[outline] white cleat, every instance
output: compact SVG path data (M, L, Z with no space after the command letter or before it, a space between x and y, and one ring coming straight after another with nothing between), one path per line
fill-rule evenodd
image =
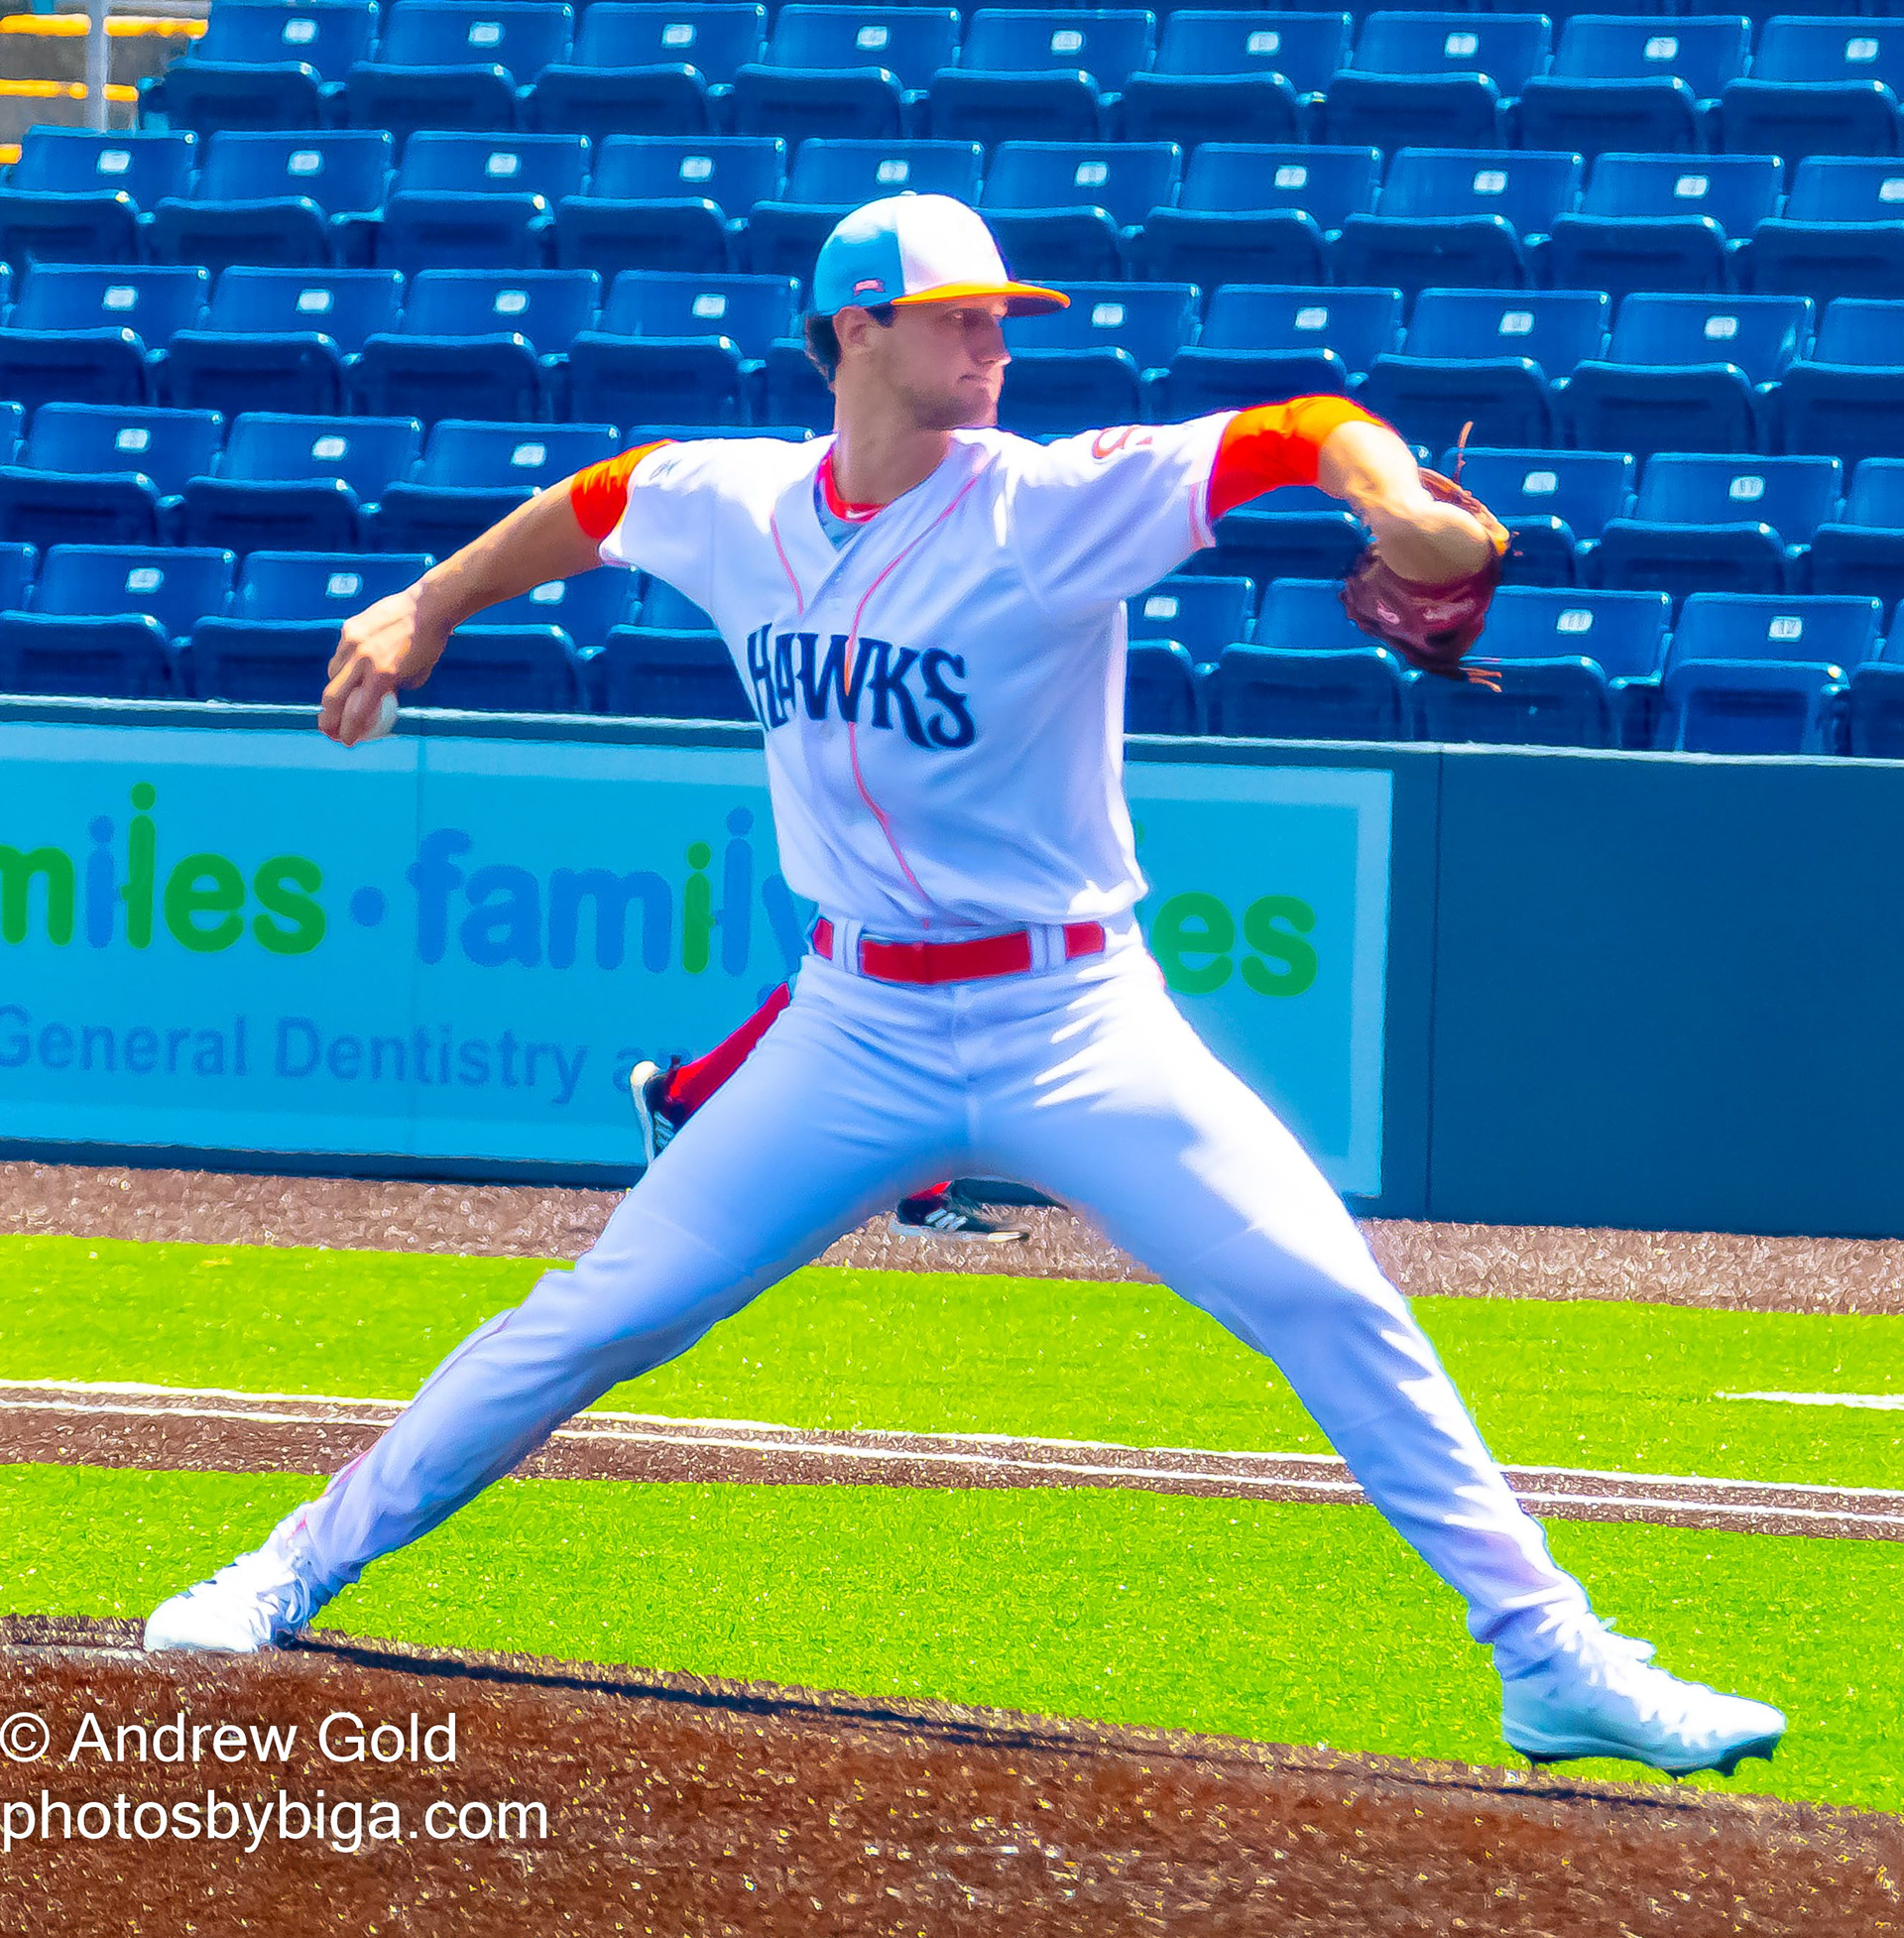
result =
M1598 1619L1586 1615L1562 1627L1553 1652L1529 1670L1503 1679L1502 1733L1508 1744L1537 1764L1585 1756L1635 1759L1678 1777L1709 1768L1730 1777L1741 1758L1755 1756L1769 1760L1787 1726L1784 1714L1767 1704L1718 1693L1706 1685L1684 1681L1650 1665L1652 1643L1611 1634Z
M258 1549L239 1556L208 1579L167 1600L146 1620L143 1645L148 1652L178 1651L254 1653L277 1645L300 1634L331 1594L320 1591L274 1536Z

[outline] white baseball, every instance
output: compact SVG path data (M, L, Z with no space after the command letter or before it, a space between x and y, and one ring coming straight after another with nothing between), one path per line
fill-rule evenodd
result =
M374 716L358 736L359 743L387 736L392 732L399 716L399 700L395 693L386 691L380 699ZM360 695L353 695L346 708L360 708Z

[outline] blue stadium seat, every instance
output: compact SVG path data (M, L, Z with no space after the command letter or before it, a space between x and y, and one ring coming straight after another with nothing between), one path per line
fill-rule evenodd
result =
M1331 256L1336 278L1345 284L1394 285L1409 294L1430 286L1520 289L1531 284L1532 251L1579 196L1583 167L1579 155L1405 148L1393 155L1373 214L1349 216Z
M941 69L931 82L925 132L937 138L976 140L989 144L1012 139L1097 140L1110 134L1109 106L1129 75L1152 65L1156 19L1149 11L981 8L969 17L959 64Z
M1742 458L1662 453L1647 464L1633 518L1609 521L1592 562L1602 585L1666 591L1677 600L1697 591L1775 592L1797 590L1800 561L1817 526L1836 514L1844 475L1837 459L1821 457Z
M1789 156L1822 153L1849 156L1891 155L1900 145L1899 89L1904 89L1904 21L1828 15L1777 15L1765 21L1749 77L1731 80L1721 98L1726 147L1740 151L1774 152Z
M1162 389L1162 409L1170 420L1318 392L1348 390L1350 377L1368 371L1377 356L1401 344L1401 296L1393 289L1316 289L1308 287L1229 285L1213 294L1200 342L1179 354Z
M583 12L572 60L546 63L526 97L526 126L540 131L582 133L599 142L610 136L704 136L724 124L736 72L743 64L758 61L766 44L766 7L723 0L688 0L688 4L622 4L620 0L595 0Z
M174 641L205 615L221 613L230 593L233 560L229 551L163 546L58 545L46 551L33 591L32 611L10 611L0 618L0 689L140 698L164 696L177 689Z
M1275 143L1300 141L1307 109L1337 70L1349 65L1351 15L1191 9L1172 11L1164 21L1153 68L1127 76L1117 111L1118 133L1130 140L1176 140L1188 150L1205 142Z
M1850 681L1844 703L1844 752L1856 757L1893 759L1904 758L1904 629L1895 625L1875 658L1849 669Z
M535 425L450 420L435 424L414 476L395 481L383 492L369 535L379 550L446 555L462 546L536 493L623 449L623 441L611 424L570 423ZM524 624L561 623L546 613L521 617Z
M1550 73L1527 81L1515 110L1520 141L1529 147L1571 149L1592 156L1606 152L1693 153L1710 144L1705 139L1716 98L1745 70L1751 23L1743 16L1681 16L1631 15L1575 15L1563 29ZM1775 145L1749 144L1751 152L1778 152Z
M204 328L176 332L169 349L166 373L168 395L177 406L220 408L232 416L243 411L289 409L334 414L342 410L345 366L373 332L395 327L400 311L402 280L396 271L363 269L326 271L234 266L217 279Z
M568 400L571 415L607 420L610 415L637 425L664 417L735 423L745 418L749 383L774 342L798 333L797 288L791 278L630 271L617 277L598 328L578 335L570 351Z
M909 133L923 117L925 92L936 72L954 65L960 17L951 7L803 4L796 0L779 10L764 60L743 64L734 75L734 124L740 131L778 134L792 143L812 139L892 140Z
M1749 755L1782 754L1828 754L1836 751L1834 726L1837 704L1845 693L1840 667L1807 664L1699 662L1671 666L1662 680L1656 746L1666 751Z
M191 632L187 655L193 696L202 699L314 705L321 694L327 666L343 621L378 599L406 589L434 561L428 555L261 550L252 552L241 568L229 618L202 620Z
M231 596L235 561L232 552L223 548L61 544L46 550L34 587L33 611L49 616L108 618L136 614L151 620L163 640L182 639L201 618L222 614Z
M203 264L215 274L234 263L288 267L362 266L369 258L370 239L389 191L394 147L387 131L212 132L204 152L204 166L188 197L167 197L156 204L150 238L153 254L167 261Z
M166 536L160 523L190 478L209 472L222 440L225 422L217 413L49 402L38 411L20 464L0 467L0 528L12 539L44 546L62 543L155 544Z
M146 403L154 398L164 346L176 330L196 324L203 313L210 282L202 268L94 268L47 263L34 267L0 336L0 392L31 411L53 398L117 405Z
M400 0L386 14L375 60L354 62L345 80L345 113L350 126L388 128L401 144L418 129L511 130L519 125L518 93L544 68L567 58L573 33L573 9L549 0Z
M1221 736L1392 741L1412 738L1406 674L1399 660L1385 648L1368 645L1333 653L1239 644L1226 648L1204 686L1207 731Z
M1661 593L1509 586L1498 591L1474 658L1499 669L1499 691L1438 679L1417 681L1414 690L1423 738L1447 741L1635 748L1651 746L1657 710L1659 670L1667 643L1669 600Z
M1377 149L1260 145L1209 142L1192 149L1177 206L1150 209L1141 232L1127 245L1132 262L1160 281L1190 281L1207 290L1229 283L1319 283L1325 279L1325 250L1351 216L1373 210L1381 161Z
M580 194L588 172L588 145L585 137L562 134L497 135L422 132L409 141L376 243L377 262L410 275L431 268L531 269L542 265L552 233L551 209L561 198Z
M1904 593L1904 458L1867 457L1855 467L1841 519L1824 523L1814 533L1808 558L1807 584L1813 591L1877 595L1890 609Z
M593 271L474 271L428 270L413 279L399 330L371 335L347 375L354 409L372 415L410 415L430 424L446 417L526 422L537 419L559 396L569 344L594 321L600 300L600 280Z
M724 643L712 631L684 629L657 623L618 627L610 631L598 668L603 710L614 715L685 719L748 720L756 717ZM644 619L654 597L644 602Z
M1881 636L1882 608L1878 599L1851 595L1789 595L1699 592L1687 598L1669 649L1667 671L1697 662L1744 662L1830 666L1847 670L1874 655Z
M1735 258L1745 239L1778 206L1783 169L1776 156L1653 156L1605 154L1597 161L1579 212L1556 222L1548 252L1549 277L1556 288L1598 288L1618 297L1639 290L1719 293L1735 285Z
M369 542L362 520L390 486L407 476L420 455L421 425L414 419L345 418L274 413L247 413L236 418L215 474L188 480L178 520L183 544L224 546L239 554L296 545L353 551Z
M1316 487L1287 486L1247 501L1219 518L1215 525L1216 547L1196 553L1183 569L1192 575L1247 577L1259 585L1317 573L1340 579L1360 556L1368 537L1363 527L1343 503ZM1255 637L1261 643L1266 638L1259 624Z
M1749 256L1754 289L1807 295L1823 300L1845 295L1881 298L1904 298L1904 164L1894 160L1809 157L1800 162L1783 215L1759 223Z
M1149 210L1175 200L1182 154L1175 143L1058 143L1008 141L993 150L980 203L1007 259L1019 275L1060 280L1113 280L1123 274L1128 243Z
M1184 648L1193 662L1213 663L1227 645L1251 640L1257 587L1246 577L1175 574L1126 601L1128 636L1132 641L1172 641Z
M1252 643L1260 647L1287 650L1358 654L1367 650L1370 642L1349 618L1342 604L1340 579L1285 576L1265 587Z
M1365 19L1350 67L1332 78L1318 118L1318 135L1328 142L1384 147L1496 147L1503 138L1502 103L1547 66L1552 25L1544 13L1372 12ZM1572 151L1578 143L1528 141L1525 146Z
M555 624L501 625L485 618L485 623L457 629L418 699L425 706L473 711L575 714L589 712L587 678L583 657Z
M39 558L38 547L18 542L0 542L0 610L24 609L27 605Z
M778 194L755 201L744 232L748 264L756 272L809 278L820 247L841 216L869 200L902 192L943 193L977 204L984 153L977 142L813 140L801 143L782 199Z
M485 611L483 625L505 628L555 627L585 658L594 655L630 604L630 574L613 569L599 567L566 579L550 580Z
M1142 418L1142 380L1155 379L1197 332L1198 291L1191 285L1069 283L1070 307L1045 316L1019 318L1008 324L1007 341L1012 354L1001 402L1001 424L1030 434L1132 423Z
M1661 450L1745 451L1760 447L1756 387L1775 383L1812 329L1813 305L1805 298L1637 295L1626 298L1617 310L1608 358L1579 365L1567 390L1563 412L1575 444L1583 448L1627 449L1643 456ZM1828 450L1828 444L1799 445L1801 449Z
M146 107L162 109L169 126L208 133L214 130L315 130L326 125L350 66L369 56L378 18L377 9L358 0L221 0L201 39L145 90Z
M1773 403L1778 447L1789 452L1830 452L1854 463L1866 457L1893 455L1904 449L1904 303L1842 297L1827 305L1812 353L1787 367Z
M826 432L834 428L835 411L833 395L806 355L802 341L786 340L772 345L764 368L761 417L765 424L775 426L800 426L815 432Z
M750 207L782 194L786 176L786 145L775 137L648 137L617 134L602 142L588 195L564 198L555 211L556 259L560 267L593 269L607 278L627 267L715 273L740 266L739 243Z
M1488 618L1484 656L1504 663L1585 658L1595 664L1609 680L1651 679L1662 670L1671 617L1669 597L1660 592L1516 586L1500 588Z
M1430 289L1419 296L1401 354L1385 353L1375 358L1358 400L1394 424L1408 439L1437 449L1460 438L1463 425L1472 422L1476 438L1488 444L1541 443L1552 437L1555 381L1564 382L1578 362L1600 356L1606 340L1609 304L1603 294L1581 291L1512 293Z
M1132 640L1126 655L1125 732L1185 737L1200 733L1202 714L1197 666L1186 649L1177 642L1160 639Z
M97 133L73 128L38 127L30 130L0 191L0 255L17 269L32 260L91 264L135 263L141 259L142 216L164 198L187 193L196 160L196 136L189 132Z
M1507 560L1507 577L1518 583L1564 587L1576 583L1582 546L1595 545L1607 521L1625 515L1633 496L1634 463L1627 453L1479 447L1471 443L1464 453L1448 452L1443 469L1451 475L1459 455L1462 459L1462 482L1484 500L1513 535L1514 544Z

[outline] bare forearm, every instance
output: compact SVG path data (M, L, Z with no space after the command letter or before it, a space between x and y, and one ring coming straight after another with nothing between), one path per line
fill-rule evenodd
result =
M430 633L443 636L487 609L546 582L579 574L600 565L598 545L580 526L573 508L569 482L564 480L539 493L471 543L426 571L416 586L418 613Z
M1346 422L1330 433L1319 454L1318 484L1351 505L1368 526L1393 570L1405 579L1427 585L1450 584L1480 570L1494 554L1494 542L1473 514L1438 499L1424 484L1412 450L1390 427L1375 421Z
M1322 489L1345 501L1366 518L1368 512L1418 510L1434 502L1421 484L1417 463L1411 448L1385 424L1362 421L1343 423L1325 440L1319 454L1318 482Z

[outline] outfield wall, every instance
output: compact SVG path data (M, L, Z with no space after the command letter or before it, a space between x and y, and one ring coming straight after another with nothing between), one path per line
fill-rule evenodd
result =
M797 965L807 913L779 878L753 729L410 713L399 737L345 754L313 733L308 709L0 701L0 1150L16 1153L610 1182L639 1161L622 1083L634 1059L705 1047ZM1892 965L1904 959L1904 768L1877 763L1133 739L1129 786L1151 893L1138 912L1184 1012L1294 1125L1360 1211L1483 1221L1904 1236L1898 1118L1904 1085Z

